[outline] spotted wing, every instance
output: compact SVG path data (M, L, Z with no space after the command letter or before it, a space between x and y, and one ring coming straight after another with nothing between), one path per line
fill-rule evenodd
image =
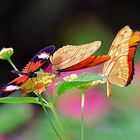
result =
M112 44L108 54L109 55L111 56L111 59L108 61L104 63L103 74L108 75L108 82L116 85L122 87L129 85L133 77L134 73L134 64L133 66L134 61L134 57L136 49L137 43L140 42L140 32L135 32L133 33L129 26L125 26L124 28L119 31ZM108 87L110 87L109 85Z
M83 61L93 54L97 51L101 44L101 41L96 41L88 44L80 45L75 46L77 45L68 45L61 48L57 50L51 58L51 60L53 64L55 67L55 69L59 71L59 70L63 70L70 67L75 65Z

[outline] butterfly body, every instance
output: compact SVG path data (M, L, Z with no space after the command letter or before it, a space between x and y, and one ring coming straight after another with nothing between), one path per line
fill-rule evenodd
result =
M37 77L37 74L34 72L25 73L15 70L10 71L15 74L22 75L23 76L24 75L30 77L28 78Z

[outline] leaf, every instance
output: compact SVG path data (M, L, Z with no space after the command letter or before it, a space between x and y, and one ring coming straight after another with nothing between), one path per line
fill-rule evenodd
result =
M106 77L98 75L97 75L90 73L85 73L83 74L82 74L75 79L69 82L62 82L58 83L57 88L57 94L60 95L67 91L72 89L75 88L79 88L83 86L88 83L98 80L100 80Z
M40 104L38 100L38 98L30 97L6 97L4 98L0 98L0 103L29 103Z
M84 83L87 82L85 83L90 82L102 79L105 77L100 75L89 73L84 73L80 75L78 77L72 81L73 82L82 82Z

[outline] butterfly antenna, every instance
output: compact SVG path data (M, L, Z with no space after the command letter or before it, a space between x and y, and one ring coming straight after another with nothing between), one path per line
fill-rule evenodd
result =
M10 71L14 74L20 74L20 72L16 70L12 70Z

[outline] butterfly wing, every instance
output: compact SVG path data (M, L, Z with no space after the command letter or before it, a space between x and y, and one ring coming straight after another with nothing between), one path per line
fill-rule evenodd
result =
M49 57L53 54L55 50L55 46L52 45L43 49L35 55L23 69L21 72L25 73L34 72L38 70L44 65L42 64L49 62Z
M6 85L0 89L0 98L3 97L9 96L10 94L16 90L19 90L21 88L19 86L15 84L10 84L10 83Z
M96 41L88 44L80 45L75 46L77 45L68 45L61 48L57 50L51 58L51 60L56 70L60 71L75 65L83 61L93 54L94 53L95 53L100 46L101 45L101 41Z
M71 71L80 69L84 68L91 67L98 65L107 61L111 58L110 57L109 55L105 55L101 56L91 56L79 63L75 65L65 69L59 70L62 72Z
M134 73L134 64L133 66L134 57L136 49L137 44L140 40L140 32L135 32L133 33L129 26L125 26L124 28L119 31L114 40L109 51L108 55L112 56L111 57L111 59L104 63L103 71L103 75L104 74L108 76L108 82L116 85L122 87L129 85L133 77ZM109 85L108 87L110 87Z

